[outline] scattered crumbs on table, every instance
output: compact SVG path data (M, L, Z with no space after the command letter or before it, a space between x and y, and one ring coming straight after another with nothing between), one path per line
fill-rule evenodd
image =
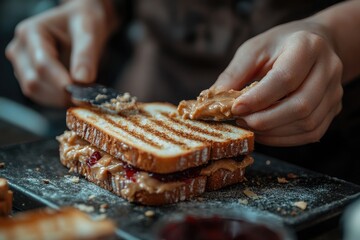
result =
M90 195L88 198L88 200L91 200L95 199L96 196L94 195Z
M298 178L298 175L297 175L293 173L288 173L287 176L288 179L294 179Z
M240 204L247 205L248 204L248 200L246 199L238 199L238 201Z
M107 210L109 206L107 203L104 203L100 205L99 212L101 213L105 213Z
M81 211L89 213L94 212L94 210L95 210L93 206L91 206L83 204L76 204L73 206Z
M155 212L151 210L147 210L144 214L146 217L151 217L155 216Z
M248 188L245 188L243 191L244 194L248 197L255 200L260 198L259 196Z
M50 182L50 180L48 179L42 179L43 183L45 184L49 184Z
M296 201L298 202L294 202L294 206L298 207L299 209L304 210L307 208L307 203L304 201Z
M289 182L286 178L282 177L277 177L277 182L280 183L284 184Z
M77 176L72 176L70 179L71 182L74 183L79 183L79 177Z

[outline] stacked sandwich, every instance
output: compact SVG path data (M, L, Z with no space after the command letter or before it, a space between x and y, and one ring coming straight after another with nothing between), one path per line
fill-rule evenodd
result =
M143 103L138 105L138 113L111 114L102 112L94 108L74 107L67 111L67 125L70 130L57 138L60 143L60 158L62 163L72 171L80 174L90 181L130 201L148 205L158 205L179 202L200 195L206 191L210 191L243 181L245 168L254 161L248 154L254 149L254 133L228 123L218 122L208 122L185 119L176 114L176 107L170 104L162 103Z

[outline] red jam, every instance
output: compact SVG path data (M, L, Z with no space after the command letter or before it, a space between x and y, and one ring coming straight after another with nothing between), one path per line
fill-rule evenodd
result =
M86 163L88 167L92 167L102 156L101 156L100 152L96 151L95 152L94 151L90 157L86 159Z
M243 220L228 218L221 218L216 216L207 218L188 216L183 221L168 223L160 232L159 239L164 240L186 240L190 239L195 240L218 240L222 239L233 240L261 240L265 239L270 240L281 240L280 235L263 224L259 224L248 222Z

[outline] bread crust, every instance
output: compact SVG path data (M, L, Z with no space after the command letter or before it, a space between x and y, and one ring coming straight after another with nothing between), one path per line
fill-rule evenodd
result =
M180 171L205 164L210 160L232 157L240 155L245 155L253 151L254 147L254 134L249 131L245 132L239 139L229 139L224 142L204 142L203 147L195 147L179 155L171 157L164 157L153 154L136 146L134 146L112 136L98 127L76 115L76 108L70 108L67 112L67 118L66 120L68 128L75 132L79 136L87 141L92 145L97 147L117 158L141 169L146 171L158 173L170 173ZM168 106L166 103L162 105Z
M158 192L150 192L143 189L137 189L131 196L122 190L126 188L129 181L108 172L105 179L97 178L97 174L92 174L90 167L86 163L83 159L90 157L91 152L80 151L83 152L70 159L64 148L66 139L60 142L60 160L63 165L69 168L71 172L79 173L89 181L94 183L103 188L110 191L123 198L131 202L139 203L145 205L161 205L174 203L192 198L200 195L206 191L216 190L226 186L240 182L244 180L244 175L245 167L252 163L252 157L246 157L248 160L233 171L222 168L216 170L207 175L199 175L195 177L184 180L178 184L173 188Z

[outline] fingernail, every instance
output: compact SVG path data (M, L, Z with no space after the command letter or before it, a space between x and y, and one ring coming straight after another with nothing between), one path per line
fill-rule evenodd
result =
M87 68L85 67L81 67L76 70L78 71L75 71L74 76L73 76L75 80L82 82L86 82L87 81L89 76L89 72Z
M239 105L234 106L232 110L232 113L235 115L242 115L246 114L250 112L250 110L246 105L242 104L237 104Z

